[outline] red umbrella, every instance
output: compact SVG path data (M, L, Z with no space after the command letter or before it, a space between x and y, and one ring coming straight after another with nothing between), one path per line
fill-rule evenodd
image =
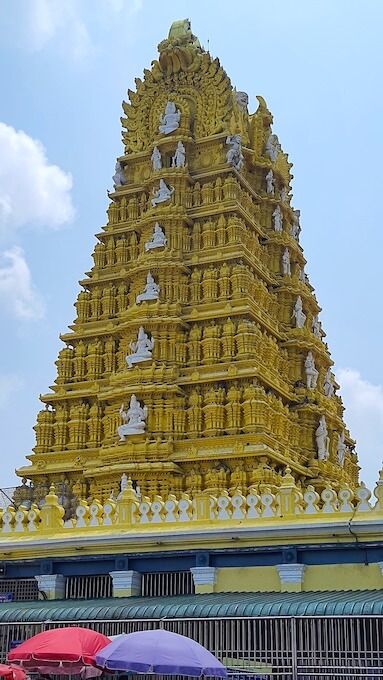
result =
M26 680L26 673L19 667L2 664L0 664L0 677L8 678L6 680Z
M38 634L23 642L8 654L8 661L21 665L25 670L47 672L48 667L54 674L64 674L80 672L83 667L91 665L93 657L104 647L110 643L110 639L102 634L86 628L72 626L68 627L51 629ZM14 680L23 680L18 678Z

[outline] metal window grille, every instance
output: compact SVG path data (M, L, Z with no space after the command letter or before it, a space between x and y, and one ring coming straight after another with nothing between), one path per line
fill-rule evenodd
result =
M11 594L14 601L29 601L38 600L39 598L38 584L35 578L27 578L21 579L0 579L0 594L2 595Z
M183 572L167 572L143 573L141 584L141 595L151 597L180 595L187 594L194 594L195 590L194 587L193 574L189 571Z
M112 635L159 627L192 637L229 665L232 680L366 680L383 680L383 617L289 617L255 618L236 618L137 620L98 620L33 623L0 623L0 655L2 662L13 641L21 641L42 630L74 624L89 627L106 635ZM178 680L173 676L171 680Z
M68 599L86 599L109 598L113 596L113 585L111 575L98 575L95 576L68 577L66 580L65 593L65 597Z

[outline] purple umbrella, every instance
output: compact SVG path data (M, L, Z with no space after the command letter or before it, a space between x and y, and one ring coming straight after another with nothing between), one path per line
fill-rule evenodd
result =
M205 648L191 638L161 629L155 629L136 632L120 636L108 645L93 658L96 666L104 670L137 673L147 673L173 675L185 675L199 677L205 675L226 678L227 674L226 668Z

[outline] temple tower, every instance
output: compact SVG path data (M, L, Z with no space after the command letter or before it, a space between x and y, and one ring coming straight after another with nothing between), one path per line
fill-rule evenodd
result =
M56 384L41 399L46 407L37 415L36 444L29 463L17 473L32 482L18 488L15 501L29 497L39 503L54 482L68 515L81 498L105 500L118 492L122 474L127 474L145 497L189 496L277 491L285 468L290 469L298 489L357 486L359 469L353 443L343 421L343 409L331 368L332 362L318 316L321 311L305 271L306 262L299 242L300 216L291 203L291 165L272 129L273 118L261 96L257 112L249 115L247 94L236 91L219 62L202 48L186 20L172 24L168 38L159 44L159 58L129 92L129 103L123 103L123 153L117 161L106 224L97 236L92 269L81 282L74 323L62 337L64 345L58 356Z

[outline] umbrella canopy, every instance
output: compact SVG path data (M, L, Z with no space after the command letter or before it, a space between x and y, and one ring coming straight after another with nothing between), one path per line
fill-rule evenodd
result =
M56 674L65 674L79 672L86 666L91 666L94 657L101 649L110 643L109 638L95 631L85 628L72 626L70 627L58 628L45 631L34 636L22 643L8 654L8 660L20 665L30 671L37 670L46 673L48 668Z
M97 667L111 671L120 671L136 673L148 673L172 675L186 675L198 677L203 675L227 678L226 668L204 647L192 639L185 636L159 629L135 632L118 637L94 657L94 662Z
M16 666L12 666L4 664L0 664L0 677L8 678L6 680L26 680L26 673L20 668Z

